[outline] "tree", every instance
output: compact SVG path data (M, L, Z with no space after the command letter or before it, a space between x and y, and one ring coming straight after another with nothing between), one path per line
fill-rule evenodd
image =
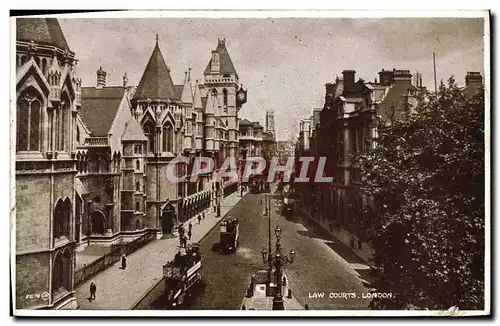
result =
M484 186L484 91L469 99L451 77L446 86L442 82L436 95L428 93L421 95L417 105L413 110L404 105L400 108L405 114L388 124L380 126L375 148L358 156L354 161L361 169L363 195L375 199L371 212L380 218L372 232L377 249L376 259L384 266L382 278L373 285L380 292L392 292L393 298L373 300L372 307L376 309L447 309L452 306L457 306L461 309L484 309L484 235L485 213Z

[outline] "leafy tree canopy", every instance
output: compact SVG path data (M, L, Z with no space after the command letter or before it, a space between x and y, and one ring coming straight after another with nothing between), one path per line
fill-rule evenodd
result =
M394 296L388 299L374 299L372 307L378 309L447 309L455 305L460 309L484 309L484 226L485 222L484 175L484 91L470 99L455 83L454 79L450 78L446 86L442 82L436 95L428 93L421 94L415 109L402 105L400 109L404 112L397 120L379 126L375 148L358 156L354 161L362 170L362 193L375 201L371 213L380 218L372 229L377 247L377 259L384 268L383 276L374 286L381 292L392 292Z

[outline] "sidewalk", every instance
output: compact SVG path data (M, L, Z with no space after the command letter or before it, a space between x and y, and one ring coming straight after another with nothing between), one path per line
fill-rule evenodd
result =
M162 267L167 261L172 260L178 250L179 238L175 237L152 241L127 257L127 267L124 271L118 267L122 265L118 262L77 287L75 292L80 309L92 310L113 309L132 309L135 303L147 293L151 287L158 283L163 277ZM205 218L199 225L197 221L193 223L192 236L191 242L198 242L242 199L238 190L224 199L221 206L221 218L216 218L212 206L205 212ZM91 280L97 285L96 300L89 302L89 287Z
M370 263L373 259L375 252L374 248L366 242L362 242L360 249L359 244L359 240L357 236L342 228L339 229L335 228L332 232L329 228L329 226L319 220L314 218L300 205L300 212L312 221L317 224L329 234L339 241L341 243L347 247L356 255L360 258L368 265L370 265ZM354 249L351 245L351 239L354 239Z

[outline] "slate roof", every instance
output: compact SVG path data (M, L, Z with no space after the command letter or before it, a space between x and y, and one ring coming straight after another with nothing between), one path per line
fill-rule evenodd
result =
M157 42L137 88L134 99L175 99L175 100L179 99L183 89L181 87L181 93L177 96L176 89L173 83L169 70L161 53L158 43Z
M81 116L83 121L92 133L92 136L107 136L108 132L109 132L123 97L125 89L119 85L115 87L104 87L101 89L97 89L93 87L82 87L82 100Z
M55 18L16 18L16 40L23 41L33 41L39 44L50 45L70 51L70 49L64 35L57 19Z
M263 127L258 123L260 122L253 122L252 124L255 129L263 129Z
M132 117L130 117L125 126L125 130L121 138L122 140L135 141L147 141L147 139L144 134L143 131L136 120Z
M183 88L185 86L181 85L174 85L174 91L175 99L176 99L180 100L182 96Z
M228 52L224 42L219 41L218 45L215 51L219 53L219 62L220 66L218 74L225 75L235 74L238 79L238 75L231 59ZM211 58L204 72L204 75L207 75L211 74L211 64L212 58Z
M250 121L246 119L242 119L239 124L240 126L247 125L251 125L249 126L253 125L251 121L250 123Z

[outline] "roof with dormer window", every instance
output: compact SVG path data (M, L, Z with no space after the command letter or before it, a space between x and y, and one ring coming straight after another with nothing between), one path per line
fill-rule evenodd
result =
M229 75L234 74L238 79L238 75L236 70L227 50L224 39L219 39L217 48L214 52L219 54L219 64L220 68L217 74L224 75ZM211 58L204 72L204 75L208 75L212 73L211 64L213 59Z

